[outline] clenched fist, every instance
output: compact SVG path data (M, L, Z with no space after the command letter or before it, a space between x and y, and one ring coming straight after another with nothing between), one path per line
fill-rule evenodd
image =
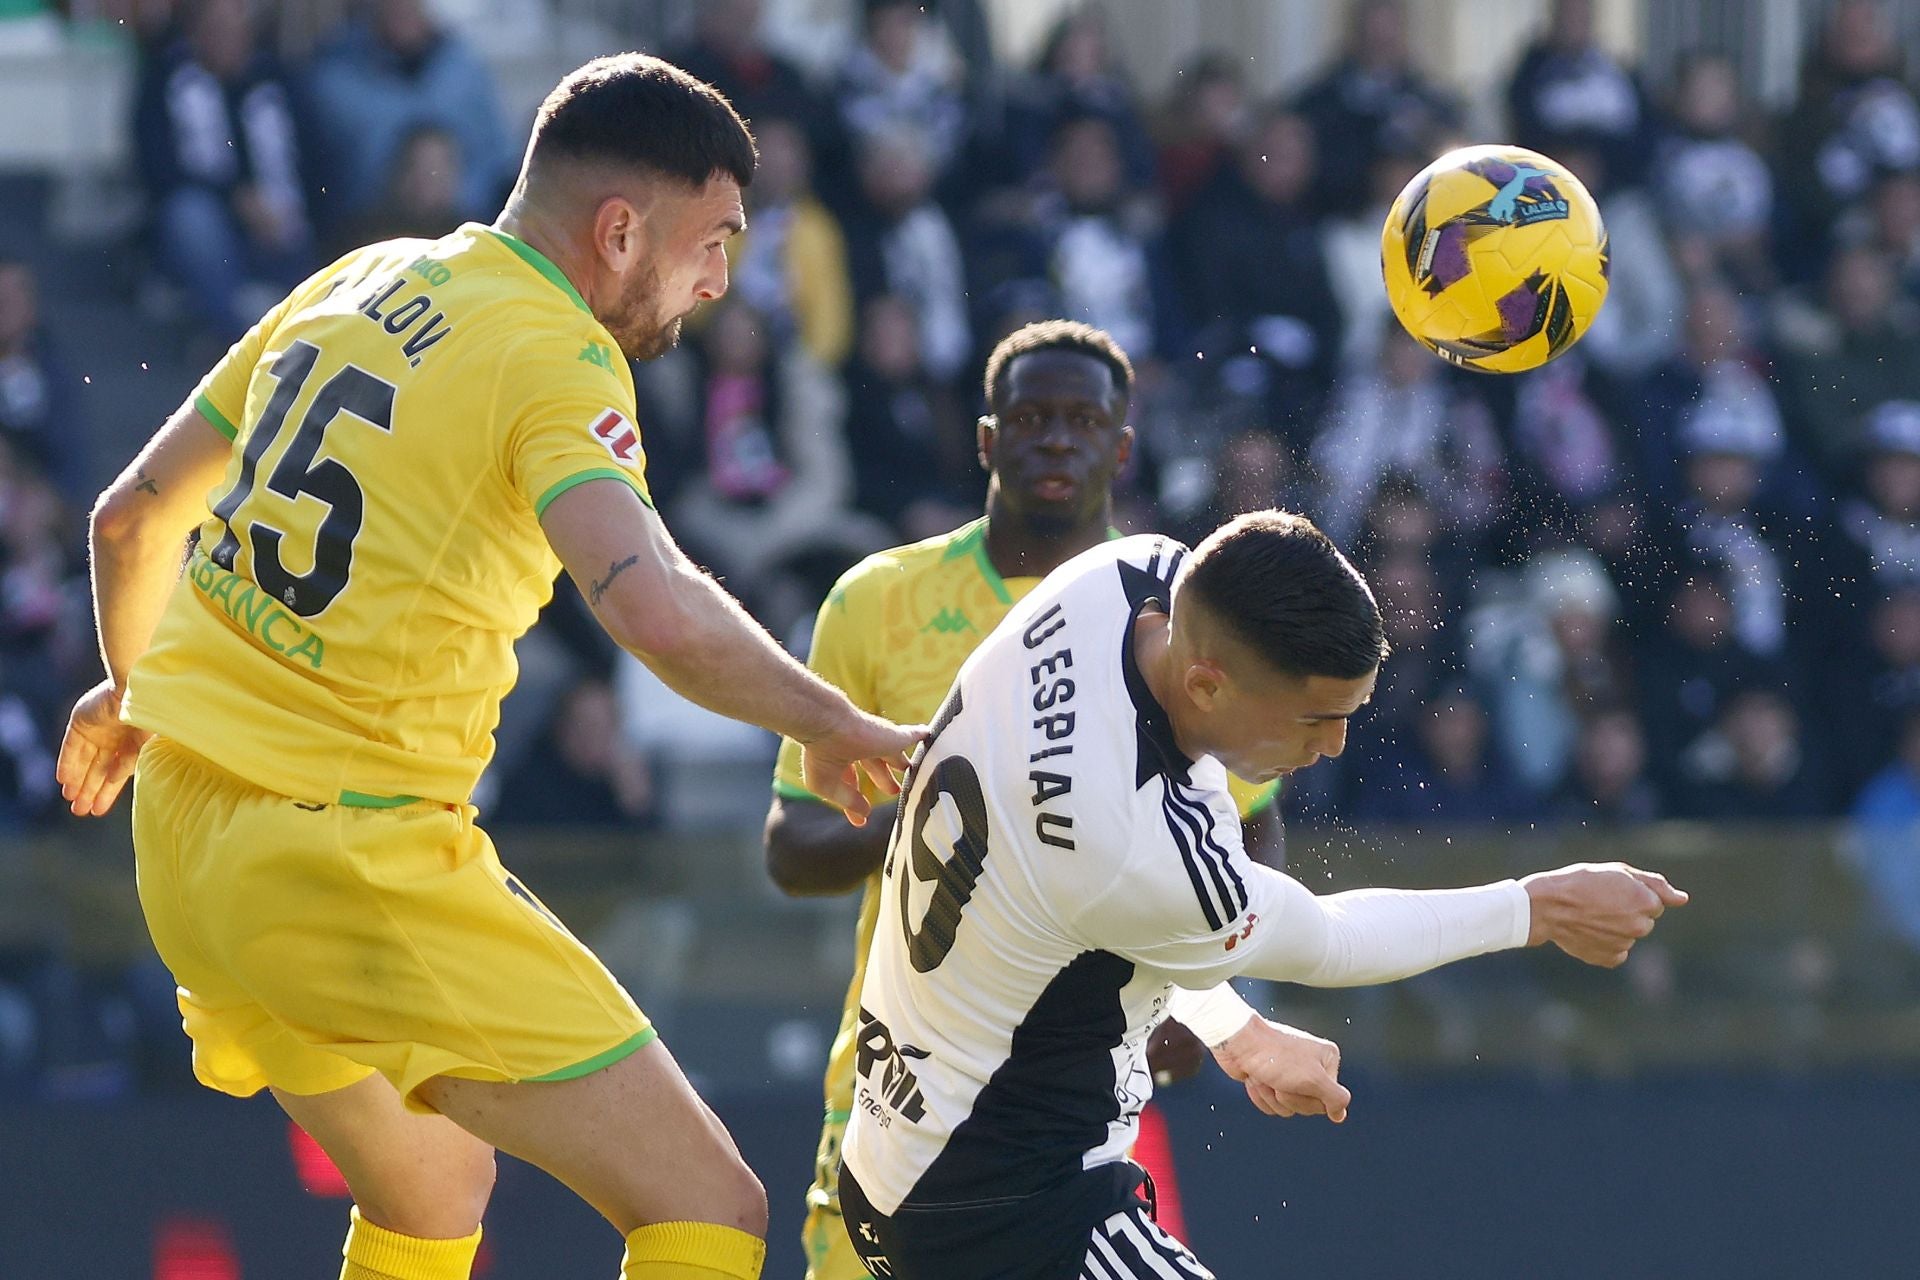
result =
M1340 1051L1332 1041L1256 1016L1241 1030L1212 1049L1218 1065L1232 1078L1243 1083L1254 1106L1267 1114L1281 1116L1325 1114L1337 1124L1345 1120L1352 1094L1337 1081Z
M1624 963L1634 943L1647 936L1666 909L1687 903L1688 894L1671 886L1663 876L1621 863L1580 864L1525 877L1520 883L1531 899L1532 919L1528 946L1551 942L1572 956L1589 964L1612 968Z

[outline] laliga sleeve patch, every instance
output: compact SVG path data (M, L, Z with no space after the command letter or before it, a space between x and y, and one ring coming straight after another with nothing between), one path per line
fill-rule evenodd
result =
M591 433L600 441L616 461L626 465L636 465L641 457L640 441L637 429L629 419L617 410L608 408L591 422Z

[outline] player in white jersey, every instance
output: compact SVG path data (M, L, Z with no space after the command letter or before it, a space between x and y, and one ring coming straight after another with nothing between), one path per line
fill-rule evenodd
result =
M842 1207L855 1248L874 1275L909 1280L1210 1275L1151 1219L1126 1154L1151 1086L1143 1051L1153 1027L1173 1010L1267 1111L1345 1113L1332 1046L1257 1017L1225 984L1235 974L1328 987L1390 981L1478 953L1551 941L1587 962L1616 966L1666 907L1686 900L1660 876L1616 864L1574 867L1478 888L1441 891L1365 890L1322 897L1244 854L1226 772L1262 782L1342 752L1347 718L1369 698L1385 649L1379 612L1364 581L1318 529L1299 517L1268 511L1233 520L1192 551L1153 534L1110 542L1067 561L1021 602L965 662L903 792L860 1009L856 1099L843 1150Z

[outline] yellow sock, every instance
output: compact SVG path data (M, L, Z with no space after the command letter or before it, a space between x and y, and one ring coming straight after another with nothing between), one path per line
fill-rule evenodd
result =
M482 1233L478 1230L462 1239L428 1239L405 1236L378 1226L362 1218L356 1206L352 1211L340 1280L468 1280Z
M708 1223L682 1221L654 1224L636 1229L626 1237L626 1256L621 1274L624 1280L759 1280L767 1249L764 1240L737 1229Z

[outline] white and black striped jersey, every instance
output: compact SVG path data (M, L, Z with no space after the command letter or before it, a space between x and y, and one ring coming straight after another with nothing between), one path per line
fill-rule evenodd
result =
M1072 559L1027 596L965 662L910 775L885 867L883 904L861 998L855 1101L843 1157L875 1210L1001 1202L1058 1187L1081 1172L1125 1158L1151 1087L1144 1045L1169 1003L1170 984L1202 991L1238 973L1322 984L1383 980L1526 939L1527 899L1515 884L1438 895L1370 891L1321 899L1246 855L1222 764L1183 755L1134 658L1133 622L1144 608L1167 605L1187 548L1162 536L1119 538Z

